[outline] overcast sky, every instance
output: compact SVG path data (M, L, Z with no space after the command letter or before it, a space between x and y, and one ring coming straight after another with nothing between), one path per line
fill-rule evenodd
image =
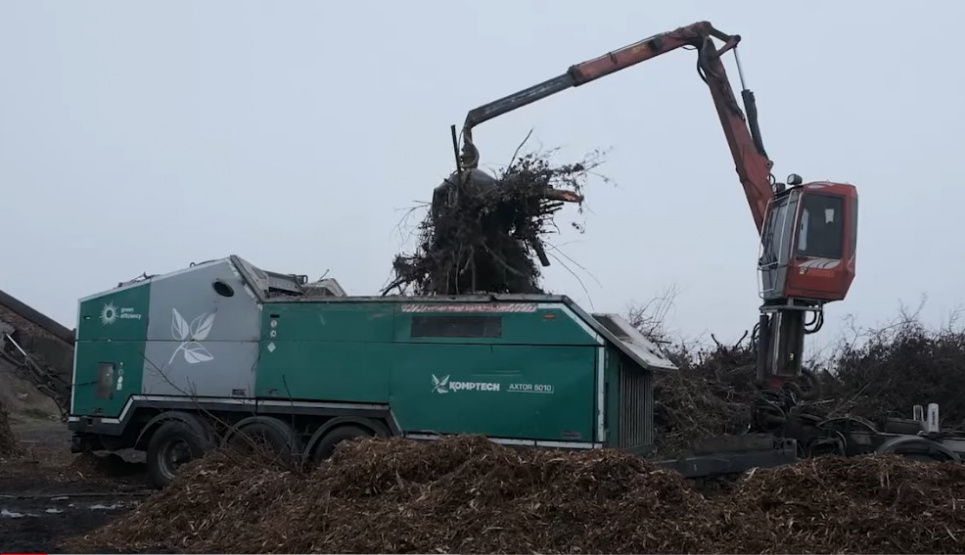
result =
M454 166L448 125L461 123L469 109L563 72L567 67L656 33L704 19L744 39L739 50L748 84L757 95L764 140L779 179L794 171L808 180L835 180L857 184L861 198L858 275L848 300L831 306L821 342L836 338L848 313L867 326L893 317L902 302L913 306L927 293L926 318L936 325L963 302L962 210L965 193L959 165L965 151L965 91L959 49L965 2L720 2L560 1L410 2L78 1L5 1L0 4L0 226L4 246L0 287L73 328L77 300L145 272L160 273L234 253L268 270L336 277L351 294L374 294L387 282L392 256L413 243L397 226L408 207L425 200ZM621 312L674 286L679 290L668 323L681 334L735 339L757 320L757 235L707 89L696 73L694 52L680 50L583 87L573 89L482 125L474 133L485 167L504 165L530 128L535 146L561 147L560 161L580 158L593 147L612 148L602 171L616 184L590 183L586 215L563 217L586 225L582 235L566 225L552 241L568 256L547 269L546 287L572 296L589 310ZM733 58L727 58L733 85L740 90Z

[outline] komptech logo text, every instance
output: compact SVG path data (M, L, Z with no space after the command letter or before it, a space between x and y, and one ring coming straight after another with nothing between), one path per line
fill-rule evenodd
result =
M500 391L501 384L492 382L470 382L450 381L450 375L439 378L433 374L432 379L433 385L432 390L437 393L443 394L458 391Z
M464 391L499 392L504 390L501 383L492 382L451 381L450 375L446 375L441 378L433 374L432 377L432 391L439 394L446 394L451 392ZM514 383L506 387L504 391L519 393L533 393L550 394L554 393L554 387L550 384Z

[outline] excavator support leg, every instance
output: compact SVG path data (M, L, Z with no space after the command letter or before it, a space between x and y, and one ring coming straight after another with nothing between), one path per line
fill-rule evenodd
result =
M788 412L799 400L813 400L820 395L820 388L815 376L809 373L805 377L811 382L806 392L796 381L804 374L801 362L806 331L804 310L792 308L762 310L758 328L757 351L757 379L762 388L761 397L754 405L755 419L762 431L782 428L787 424Z
M760 343L758 347L757 376L759 381L773 387L780 387L801 375L801 358L804 346L805 326L805 311L797 309L779 309L773 312L761 314L760 329Z

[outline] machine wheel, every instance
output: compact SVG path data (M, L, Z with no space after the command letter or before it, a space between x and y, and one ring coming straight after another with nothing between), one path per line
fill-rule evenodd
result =
M366 437L374 437L373 432L359 426L351 425L345 425L334 428L325 434L317 443L311 453L311 462L312 466L316 466L328 458L332 455L337 444L343 441Z
M883 443L875 452L880 454L891 453L913 460L933 462L952 461L957 463L962 462L958 454L941 444L928 439L914 436L899 436Z
M286 463L292 461L301 451L301 443L297 435L290 426L275 418L269 417L252 417L243 420L233 427L225 439L225 445L230 448L246 455L254 456L259 454L268 455L275 460L279 460Z
M178 470L182 465L203 455L205 451L205 442L195 429L183 421L173 420L165 423L152 435L147 448L147 464L149 476L153 485L159 489L168 485L174 478Z

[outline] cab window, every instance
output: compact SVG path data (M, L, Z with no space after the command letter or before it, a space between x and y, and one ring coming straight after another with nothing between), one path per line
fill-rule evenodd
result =
M843 197L811 193L803 196L798 232L798 255L810 257L840 259L843 255L844 224L843 217L844 201Z

